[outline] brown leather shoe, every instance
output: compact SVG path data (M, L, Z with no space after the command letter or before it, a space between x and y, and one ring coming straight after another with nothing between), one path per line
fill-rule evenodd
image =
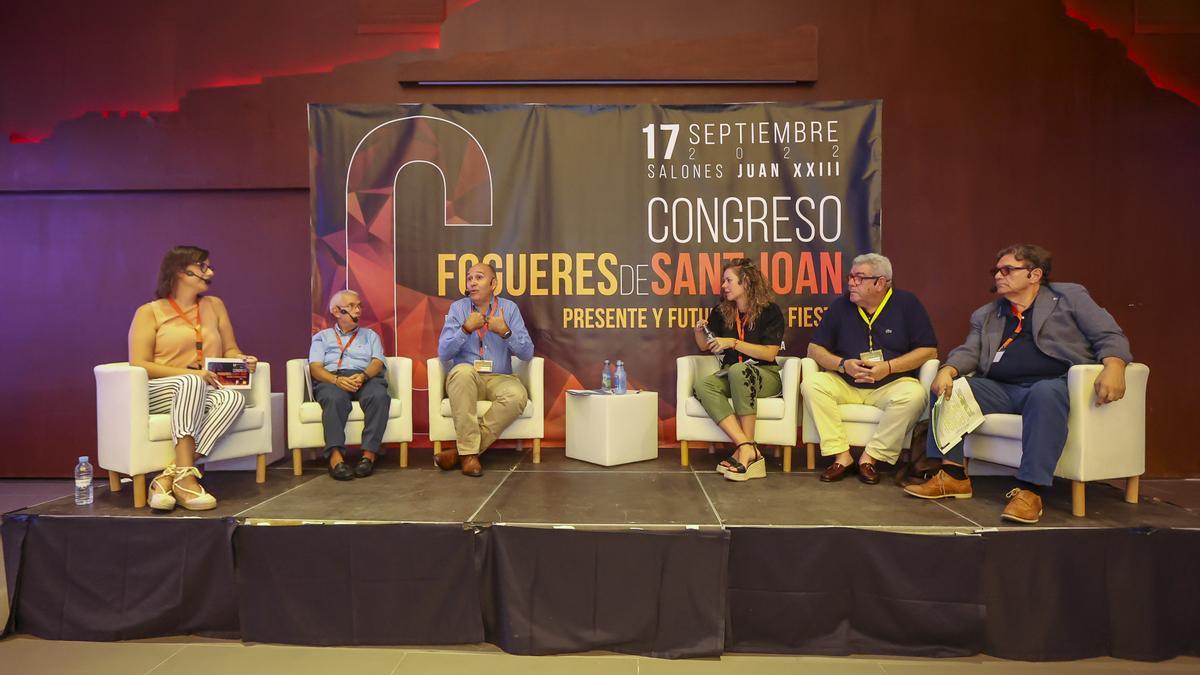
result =
M435 463L440 469L448 471L454 469L458 463L459 457L456 449L447 449L435 455Z
M834 482L839 481L844 478L846 474L856 471L859 467L853 462L849 465L845 465L835 462L825 469L819 478L820 482Z
M924 483L906 486L903 491L913 496L925 499L960 498L971 498L973 494L970 478L959 480L949 475L943 470L939 470L935 476Z
M464 475L475 477L481 477L483 473L482 467L478 455L463 455L461 461L461 470Z
M866 484L873 485L879 483L880 479L878 471L873 462L862 462L858 464L859 477L860 481Z
M1043 512L1043 505L1041 497L1032 491L1015 488L1005 494L1009 501L1001 516L1004 519L1030 524L1038 522Z

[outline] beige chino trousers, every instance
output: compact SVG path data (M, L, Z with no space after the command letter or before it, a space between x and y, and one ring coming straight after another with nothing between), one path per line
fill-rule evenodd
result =
M519 378L510 374L479 374L470 364L461 364L454 367L447 376L446 387L457 438L457 452L461 455L478 455L491 446L507 426L520 416L528 402L528 393ZM491 401L492 405L481 418L477 413L477 403L482 400Z
M919 381L911 377L902 377L876 389L854 387L837 373L820 372L802 381L802 394L811 411L819 435L822 456L838 455L850 449L838 405L846 404L860 404L873 406L884 411L874 434L863 450L874 459L894 464L898 459L905 436L923 412L928 395Z

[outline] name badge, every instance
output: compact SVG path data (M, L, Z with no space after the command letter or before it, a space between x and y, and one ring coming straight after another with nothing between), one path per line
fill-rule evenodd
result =
M473 365L476 372L481 373L491 373L493 369L493 365L491 360L480 359L475 361Z
M993 363L997 363L1000 362L1005 353L1005 350L998 350L994 356Z
M884 359L883 351L878 349L860 353L860 360L867 362L882 362Z

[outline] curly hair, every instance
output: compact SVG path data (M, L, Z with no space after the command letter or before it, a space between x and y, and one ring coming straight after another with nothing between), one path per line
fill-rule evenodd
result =
M745 289L748 298L747 327L752 327L763 310L775 300L767 285L766 279L751 259L747 258L741 258L727 261L722 265L722 279L726 270L733 269L739 281ZM732 327L736 325L738 318L738 312L737 303L723 298L719 306L725 325Z
M156 297L160 299L169 297L173 292L177 274L186 270L188 265L204 262L209 258L208 250L193 246L180 245L173 248L165 255L161 263L156 288Z

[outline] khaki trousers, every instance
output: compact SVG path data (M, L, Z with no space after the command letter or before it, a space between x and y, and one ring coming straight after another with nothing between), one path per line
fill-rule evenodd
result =
M904 438L923 412L927 396L921 383L913 377L902 377L876 389L854 387L837 373L820 372L802 381L802 394L810 410L820 438L821 454L825 456L838 455L850 449L838 405L846 404L864 404L884 410L875 433L863 450L874 459L894 464L898 459Z
M523 412L528 400L528 393L518 377L510 374L479 374L471 364L461 364L454 367L447 376L446 389L449 400L457 438L457 452L461 455L472 455L479 454L488 448L511 423ZM492 405L480 419L477 412L477 403L481 400L491 401Z

